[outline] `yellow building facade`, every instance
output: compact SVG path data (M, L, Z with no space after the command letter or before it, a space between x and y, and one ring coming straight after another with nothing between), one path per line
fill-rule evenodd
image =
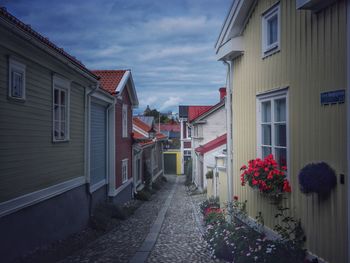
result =
M306 236L306 249L326 262L339 263L349 262L348 256L347 181L347 134L346 103L322 104L320 98L322 93L347 89L347 1L327 1L332 3L317 10L298 9L297 5L304 1L286 0L277 1L267 0L258 1L235 1L221 32L216 48L218 59L228 62L230 75L229 79L232 96L231 106L232 138L232 168L230 172L232 177L232 193L242 200L248 200L247 206L249 215L253 218L261 211L267 227L273 228L276 223L274 216L276 212L275 207L265 198L248 186L241 186L240 177L240 166L257 157L261 157L269 151L283 159L288 168L288 178L293 188L285 205L290 207L292 216L301 220ZM316 194L305 195L299 190L298 173L305 165L323 161L327 163L336 171L337 183L327 200L320 200ZM264 105L265 101L270 101L269 114L275 117L280 114L284 116L269 127L269 147L264 148L266 137L264 133ZM282 139L277 136L280 131L285 134ZM282 102L282 111L276 112ZM277 126L282 127L279 131L275 130ZM340 179L345 177L345 183Z

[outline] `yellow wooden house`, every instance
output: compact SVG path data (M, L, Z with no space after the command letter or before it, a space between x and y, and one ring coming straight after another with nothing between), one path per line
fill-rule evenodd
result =
M292 216L300 218L306 235L306 247L311 255L316 256L320 262L343 263L350 262L349 251L349 152L349 87L349 22L349 1L343 0L234 0L219 36L215 47L217 58L227 66L228 74L228 113L228 127L235 127L228 131L228 155L227 172L229 176L228 193L231 199L234 194L247 201L249 217L254 218L260 210L264 217L266 226L272 229L275 223L275 208L257 192L246 186L241 186L240 177L240 167L252 159L272 153L277 161L288 166L288 177L293 190L288 196L288 205L291 209ZM298 174L305 165L324 161L336 171L337 183L327 200L320 200L317 194L304 195L299 189Z

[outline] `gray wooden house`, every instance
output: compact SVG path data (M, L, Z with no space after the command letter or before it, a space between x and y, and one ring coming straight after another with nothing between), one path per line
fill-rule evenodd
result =
M65 237L86 227L91 210L95 204L107 198L107 192L110 174L114 175L114 98L99 88L98 77L88 70L83 64L10 14L3 7L0 11L0 234L0 254L2 262L6 262L37 247Z

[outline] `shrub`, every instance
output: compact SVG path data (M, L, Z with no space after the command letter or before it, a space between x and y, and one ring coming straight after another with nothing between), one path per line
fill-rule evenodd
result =
M291 242L282 242L270 240L267 240L265 236L257 232L248 226L238 220L235 224L230 224L226 223L222 224L208 224L204 237L211 252L212 256L224 259L224 260L237 263L251 263L255 262L264 263L278 263L282 262L287 263L300 263L304 262L305 254L305 250Z
M212 170L208 170L206 174L206 179L212 179L213 177L213 171Z
M323 197L327 197L332 189L336 186L337 180L335 172L328 164L324 162L318 163L312 163L305 166L300 172L298 177L299 179L300 190L304 193L316 193Z
M151 198L151 193L145 189L142 190L136 193L135 198L142 201L149 201Z
M204 201L200 204L200 210L203 215L205 215L205 212L207 208L220 208L219 198L217 197L210 197L210 198Z
M212 208L210 207L205 210L204 219L204 221L206 225L211 224L215 224L224 223L225 221L225 216L222 210L218 208Z

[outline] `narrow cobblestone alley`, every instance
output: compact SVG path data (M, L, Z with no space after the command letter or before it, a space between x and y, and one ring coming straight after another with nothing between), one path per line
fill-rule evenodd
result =
M173 175L166 176L168 181L160 191L149 202L145 202L135 213L132 217L125 221L118 227L100 238L88 246L88 247L65 259L59 262L130 262L133 258L133 262L218 262L211 259L205 247L196 218L195 207L191 198L186 191L185 180L184 176L177 177ZM146 258L135 257L145 244L149 236L153 237L153 244L150 244L148 252L143 254ZM151 231L157 223L159 225L157 233ZM159 215L163 213L165 214L159 223Z

